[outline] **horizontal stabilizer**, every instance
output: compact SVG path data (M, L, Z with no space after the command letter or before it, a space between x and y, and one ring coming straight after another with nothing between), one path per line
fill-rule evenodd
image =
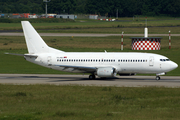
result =
M38 56L38 55L26 54L24 54L24 56L29 57L33 57L37 58Z
M38 55L26 54L22 54L10 53L4 53L6 54L19 56L34 57L36 57L34 58L38 57Z
M24 54L20 54L12 53L3 53L6 54L19 56L24 56Z

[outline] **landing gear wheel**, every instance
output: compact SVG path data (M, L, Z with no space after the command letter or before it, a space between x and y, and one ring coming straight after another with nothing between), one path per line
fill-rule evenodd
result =
M95 75L89 75L89 79L92 80L96 79L95 78Z
M156 80L160 80L160 77L158 76L156 76Z

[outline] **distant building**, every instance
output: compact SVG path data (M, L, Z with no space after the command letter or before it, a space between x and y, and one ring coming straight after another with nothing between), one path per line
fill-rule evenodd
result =
M3 14L1 14L0 17L3 18L6 16Z
M50 18L54 18L57 14L47 14L47 17Z
M56 15L56 19L57 18L69 19L73 19L74 20L75 19L75 15L69 15L59 14L61 15Z
M37 15L28 15L28 18L38 18Z
M13 13L15 14L12 14L12 18L37 18L37 15L36 14L32 14L32 15L29 13L25 13L21 14L17 13Z
M98 15L89 15L89 19L98 19Z

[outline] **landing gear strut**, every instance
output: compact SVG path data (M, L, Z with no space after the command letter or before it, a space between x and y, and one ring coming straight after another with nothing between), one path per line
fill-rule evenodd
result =
M95 78L95 75L89 75L89 79L92 80L96 79Z
M156 76L156 80L160 80L160 77L158 76Z

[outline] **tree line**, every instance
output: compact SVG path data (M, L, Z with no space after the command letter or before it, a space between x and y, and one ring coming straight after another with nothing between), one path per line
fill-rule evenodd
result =
M130 17L138 15L149 16L171 16L176 17L180 16L180 0L97 0L51 0L51 1L47 3L48 7L48 13L65 14L97 14L103 16L116 17L117 15L120 17ZM0 13L45 13L45 3L41 0L0 0Z

